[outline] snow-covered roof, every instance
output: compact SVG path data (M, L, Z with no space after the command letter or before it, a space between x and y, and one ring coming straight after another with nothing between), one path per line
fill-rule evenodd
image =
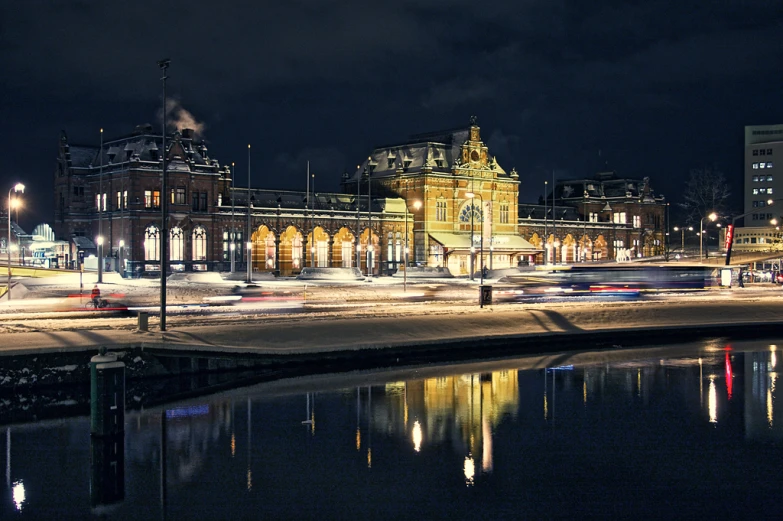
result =
M65 153L69 155L72 168L81 168L96 169L101 167L111 169L127 163L159 169L162 164L162 136L152 132L151 128L141 126L131 135L105 141L100 151L98 146L69 145L64 134L62 139L65 146ZM167 170L209 173L215 173L221 170L219 162L208 156L206 144L194 136L192 131L184 130L182 133L176 131L167 137L166 145L168 156Z
M456 129L412 136L409 140L400 144L377 147L357 168L347 181L354 182L368 170L368 165L373 177L384 177L396 175L400 172L415 174L427 170L436 173L440 172L446 174L451 173L452 169L459 166L463 146L469 141L471 127ZM497 176L508 176L506 172L497 162L494 157L490 156L487 167L497 172Z
M251 189L250 194L253 199L253 206L257 209L275 209L279 206L281 210L292 209L299 211L304 210L306 206L318 210L356 211L357 196L352 194L325 192L310 193L310 201L308 202L306 192L257 189ZM372 204L372 212L386 211L394 213L404 212L404 206L395 206L397 199L388 199L381 197L373 197ZM235 188L234 193L235 197L234 202L237 207L247 207L248 188ZM367 212L367 195L365 194L360 198L359 205L360 211ZM223 201L223 208L231 208L231 199Z

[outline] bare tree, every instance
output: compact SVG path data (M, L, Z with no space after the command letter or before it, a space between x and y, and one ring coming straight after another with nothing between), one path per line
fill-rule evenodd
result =
M695 225L704 217L713 212L725 218L730 213L729 204L729 199L731 192L723 173L710 166L691 170L683 192L683 202L679 204L685 214L687 222Z

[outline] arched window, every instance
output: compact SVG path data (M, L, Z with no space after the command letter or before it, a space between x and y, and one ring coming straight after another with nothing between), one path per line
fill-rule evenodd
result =
M302 257L303 251L302 236L298 232L292 240L292 265L294 269L300 269L302 266Z
M159 260L160 247L159 238L159 230L156 226L151 224L146 228L145 233L144 248L146 261L155 261Z
M170 234L170 261L180 261L184 260L184 247L183 232L181 228L177 227L172 227Z
M199 225L194 228L192 235L192 261L203 261L207 259L207 234L205 229Z
M470 203L466 203L460 211L459 218L459 222L469 224L471 223L471 211L473 214L473 223L481 223L483 220L483 213L481 207L474 205Z

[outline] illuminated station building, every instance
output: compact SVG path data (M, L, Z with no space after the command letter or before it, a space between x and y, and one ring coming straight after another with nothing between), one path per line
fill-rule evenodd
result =
M168 200L169 267L173 271L231 271L245 273L247 240L251 242L253 272L287 276L299 275L304 268L359 268L363 274L393 275L404 266L407 243L410 266L456 276L529 264L564 263L618 258L623 249L647 256L663 253L663 197L653 195L648 179L637 181L601 174L597 180L558 181L554 206L519 204L520 180L515 168L508 173L489 152L474 117L468 126L454 130L415 136L400 144L375 148L354 172L342 175L342 192L331 193L235 187L233 168L211 157L203 140L188 128L175 132L165 140L168 194L161 194L162 136L147 125L138 126L131 134L103 140L102 146L72 144L62 132L54 178L55 200L55 236L70 245L58 258L60 266L76 267L81 254L95 254L100 229L108 268L130 276L151 276L160 272L161 201Z

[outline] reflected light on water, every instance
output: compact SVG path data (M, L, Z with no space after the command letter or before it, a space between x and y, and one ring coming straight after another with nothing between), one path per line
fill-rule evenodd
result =
M25 494L25 489L22 481L21 480L14 482L12 490L13 496L13 500L17 510L21 511L24 503L26 499Z
M236 439L234 434L232 432L231 441L231 456L233 457L235 456L236 448Z
M422 441L422 431L421 426L418 420L414 422L412 433L412 439L415 451L420 453Z
M774 373L770 373L770 384L767 390L766 402L767 416L767 420L769 427L773 427L774 407L773 401L774 397L775 387L777 373L772 372Z
M355 437L355 442L356 450L359 451L361 447L361 432L360 428L357 427Z
M717 423L717 391L715 383L714 376L710 376L710 380L708 396L709 419L710 423Z
M474 486L475 469L475 464L471 454L465 458L464 465L464 474L467 487L468 486Z
M545 392L544 397L543 409L544 415L544 419L548 419L548 405L547 396Z

